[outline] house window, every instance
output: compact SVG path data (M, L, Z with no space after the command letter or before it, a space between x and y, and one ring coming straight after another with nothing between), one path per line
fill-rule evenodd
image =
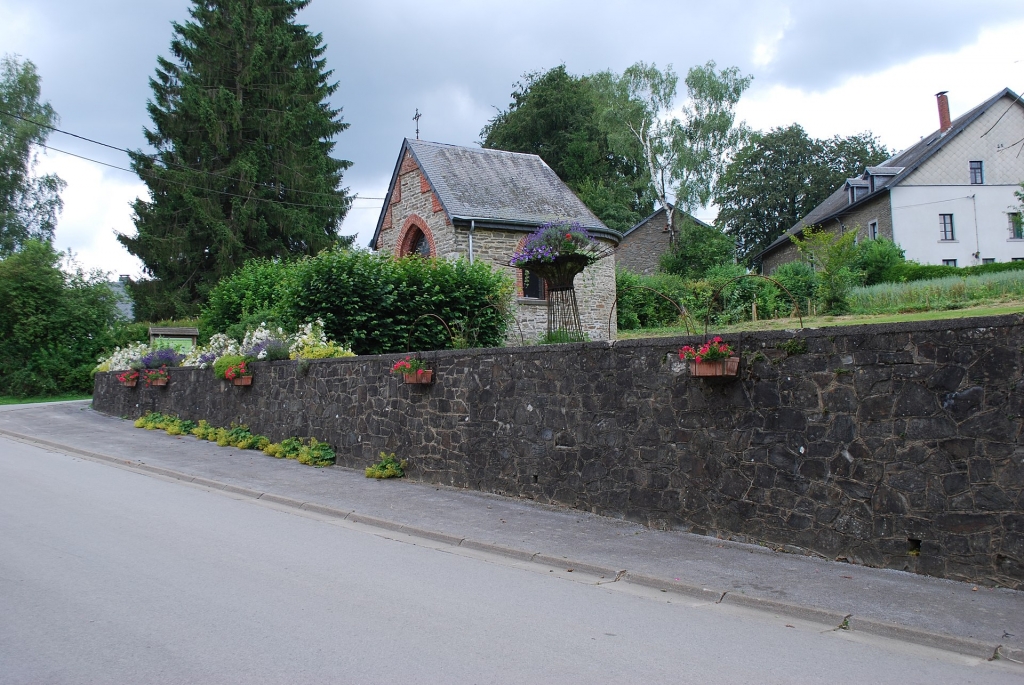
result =
M982 264L992 264L996 263L996 262L995 258L982 258Z
M943 259L942 262L943 266L947 266L956 267L957 265L957 260L955 259Z
M868 235L870 239L874 240L878 238L878 221L871 221L868 225Z
M953 219L953 214L940 214L940 240L947 241L951 241L955 240L954 226Z
M984 184L983 173L983 161L969 161L970 173L970 184Z
M1007 214L1008 218L1008 230L1009 228L1010 239L1019 240L1024 239L1024 225L1022 225L1022 216L1020 212L1011 212Z
M526 270L522 270L522 276L523 290L522 295L524 298L539 299L544 299L545 295L544 290L544 280L532 272Z
M1012 258L1011 261L1014 262L1020 262L1024 261L1024 258Z

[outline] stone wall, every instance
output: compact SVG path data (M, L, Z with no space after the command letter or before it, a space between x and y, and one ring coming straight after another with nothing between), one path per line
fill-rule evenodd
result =
M849 562L1024 589L1024 449L1020 439L1024 409L1024 317L1013 316L728 336L742 350L741 378L730 382L693 379L674 353L686 338L425 353L438 379L433 386L406 386L387 374L394 356L313 361L303 376L295 362L257 363L253 387L239 388L213 378L210 370L174 369L167 388L122 388L112 374L97 374L93 406L104 413L134 417L152 409L219 424L242 423L276 440L293 434L325 439L338 450L338 464L359 468L375 461L382 450L410 460L410 478L555 503L668 528L794 548Z

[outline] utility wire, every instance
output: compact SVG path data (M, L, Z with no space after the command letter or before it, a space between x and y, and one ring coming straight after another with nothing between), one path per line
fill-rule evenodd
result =
M45 124L33 120L4 110L0 110L0 115L8 116L19 120L91 143L130 155L136 154L164 164L195 172L206 174L223 181L243 182L240 178L228 177L216 173L179 164L161 159L157 156L139 152L135 152ZM288 192L315 195L323 197L338 197L334 194L288 188ZM124 170L122 167L107 164L105 165ZM366 199L382 200L385 198L361 198ZM85 160L97 162L88 158L80 157ZM54 148L48 148L61 152L65 152ZM316 206L314 205L301 205L305 206ZM102 164L106 163L96 162Z
M237 197L249 201L258 201L300 207L338 210L340 207L325 205L316 205L292 202L239 194L230 192L206 188L170 179L160 179L165 182L202 191L206 193L213 193L233 197ZM148 175L156 176L143 171L136 172L130 169L93 159L43 144L37 143L40 147L84 160L90 162L140 176Z

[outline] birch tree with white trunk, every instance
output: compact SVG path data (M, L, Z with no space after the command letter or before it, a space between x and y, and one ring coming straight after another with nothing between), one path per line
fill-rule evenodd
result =
M675 214L677 209L691 213L709 203L732 152L741 144L747 134L746 126L735 123L735 106L753 79L732 66L718 71L714 61L688 70L685 82L687 97L679 108L675 108L679 78L670 65L663 71L654 64L639 62L628 68L620 77L606 72L603 79L607 102L606 118L610 129L609 139L621 144L640 144L657 202L665 211L670 244L676 241Z

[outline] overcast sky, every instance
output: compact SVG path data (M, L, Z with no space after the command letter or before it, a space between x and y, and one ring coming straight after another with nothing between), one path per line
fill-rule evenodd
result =
M868 0L852 3L774 0L712 3L677 0L483 2L474 0L361 2L314 0L299 19L324 36L328 64L340 86L332 101L352 127L338 136L335 155L353 162L344 184L364 199L382 197L403 138L415 135L412 114L420 108L422 139L473 146L484 123L507 103L513 86L523 73L565 64L571 73L620 70L639 60L674 65L677 73L710 60L755 76L739 107L739 117L758 130L799 122L813 136L848 135L870 130L891 148L902 149L938 127L934 93L947 89L954 117L1002 89L1024 90L1024 1L1010 0L964 2ZM167 55L173 21L187 21L189 0L0 0L0 53L16 53L35 62L42 77L43 97L57 109L64 129L122 147L143 148L142 128L149 124L145 108L158 54ZM74 250L83 264L116 273L141 275L141 264L118 245L114 232L133 232L129 203L146 188L132 175L52 152L42 158L39 171L54 171L67 181L65 208L56 233L57 248ZM359 199L341 229L368 243L380 209L380 200ZM53 133L47 144L120 166L128 165L124 155Z

